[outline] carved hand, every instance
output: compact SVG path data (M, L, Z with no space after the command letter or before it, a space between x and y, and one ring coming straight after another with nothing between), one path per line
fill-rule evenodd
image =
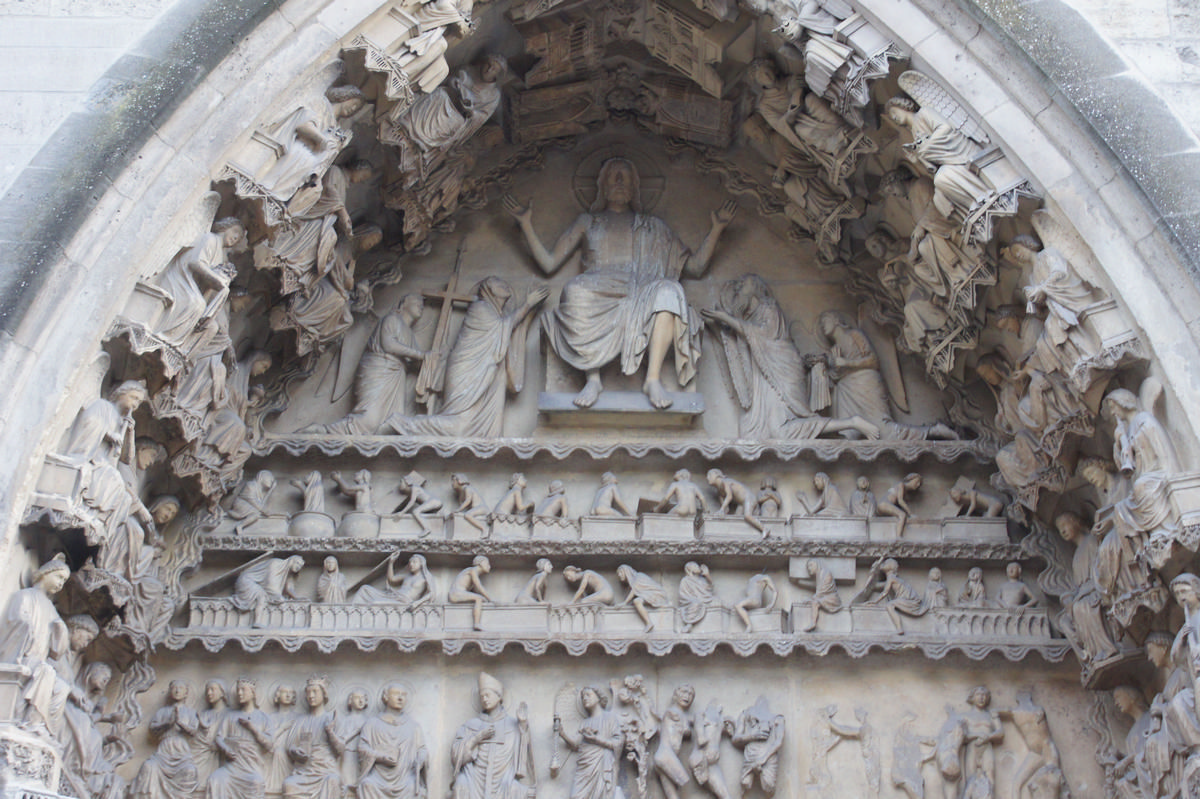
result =
M732 222L736 215L737 209L736 203L732 200L728 200L718 209L711 214L711 220L713 228L723 228Z
M532 218L533 202L531 198L527 205L523 205L514 197L510 194L505 194L502 200L505 210L509 212L521 225L531 224Z
M528 726L528 708L526 703L522 702L518 707L516 713L516 717L519 724L523 728Z

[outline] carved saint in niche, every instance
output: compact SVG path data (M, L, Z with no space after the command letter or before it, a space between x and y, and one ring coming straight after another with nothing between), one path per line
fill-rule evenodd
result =
M386 420L385 426L402 435L421 435L493 438L501 435L506 391L520 392L524 378L525 335L533 311L548 295L547 288L538 287L531 290L522 304L515 302L513 288L499 277L488 277L473 289L478 298L470 304L454 345L447 360L445 383L440 414L428 416L408 416L396 414Z
M510 717L503 705L503 684L486 673L481 673L479 679L480 714L458 727L451 746L451 760L454 776L449 799L532 799L536 794L536 788L529 784L534 778L531 737L528 722L528 710L524 702L519 706L514 717Z
M712 225L699 251L693 255L662 220L642 213L638 173L631 160L612 157L600 169L596 202L560 236L551 250L547 250L532 226L532 202L524 207L512 197L505 197L505 206L516 218L538 266L548 276L557 271L578 249L585 272L567 281L556 309L543 317L542 328L558 357L587 374L587 383L574 402L580 407L592 407L602 390L600 368L619 358L622 374L634 374L646 359L646 376L643 389L654 408L667 408L673 403L659 379L667 352L674 348L677 375L681 386L691 382L700 352L701 323L687 303L679 277L703 277L721 233L734 217L736 207L730 200L712 215Z

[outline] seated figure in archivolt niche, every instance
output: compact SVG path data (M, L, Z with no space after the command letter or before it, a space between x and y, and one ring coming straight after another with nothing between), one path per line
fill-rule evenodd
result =
M654 408L664 409L673 404L661 382L661 367L673 346L678 380L684 386L693 379L700 352L701 320L688 305L679 277L702 277L722 232L734 218L735 206L730 200L712 214L712 225L698 253L691 253L662 219L642 213L639 175L633 163L624 157L606 160L598 175L597 198L591 209L579 216L550 249L546 248L532 226L532 201L524 206L508 195L504 206L517 220L539 268L549 276L563 266L577 250L581 255L584 271L565 283L558 307L542 316L542 328L557 356L588 375L586 385L573 402L582 408L593 406L602 391L600 368L619 358L622 374L633 375L646 360L645 394Z

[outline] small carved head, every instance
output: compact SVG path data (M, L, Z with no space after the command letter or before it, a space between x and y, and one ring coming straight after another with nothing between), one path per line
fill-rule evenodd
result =
M491 570L490 562L486 556L482 555L478 555L473 558L472 565L481 572L485 574L489 573Z
M917 110L917 104L909 98L897 95L886 102L884 108L884 116L898 126L903 127L909 127Z
M865 492L870 490L870 481L868 477L864 476L859 476L856 480L856 486L858 490Z
M135 443L135 455L136 465L139 471L143 471L158 463L164 462L168 458L168 453L165 447L153 439L146 437L138 437Z
M597 176L597 197L591 208L592 212L599 212L607 209L612 205L625 206L636 212L641 212L642 208L640 194L640 177L633 162L624 157L613 157L604 162Z
M560 480L552 480L548 486L548 493L551 495L561 494L565 492L565 484Z
M1126 715L1136 718L1146 711L1147 705L1144 695L1139 689L1129 685L1119 685L1113 691L1114 703L1119 710Z
M1020 564L1016 562L1010 562L1006 567L1006 574L1010 580L1016 580L1020 579L1022 572L1022 568Z
M41 588L46 594L51 595L57 594L64 586L70 575L70 569L63 554L59 553L36 570L32 579L32 584Z
M1160 632L1149 633L1143 645L1148 658L1157 668L1166 668L1170 662L1170 654L1174 638L1168 633Z
M314 674L307 679L305 689L305 698L309 708L315 712L321 708L328 702L329 694L329 680L327 676Z
M1010 242L1008 246L1001 249L1000 254L1001 258L1006 258L1019 265L1023 266L1031 264L1036 253L1042 249L1041 245L1036 238L1027 234L1017 234Z
M627 584L632 584L634 577L634 570L631 566L623 564L618 567L617 574L620 581Z
M352 711L356 711L360 712L365 710L369 703L368 694L365 688L355 688L348 693L347 702L347 708Z
M764 58L760 58L752 61L748 69L747 74L750 80L756 85L762 88L774 86L778 79L778 72L773 62L769 59Z
M978 583L982 581L983 577L983 573L981 567L973 567L968 571L967 578L968 583Z
M86 648L99 635L99 628L97 623L89 614L75 614L68 617L65 621L68 631L70 649L75 652L79 652Z
M928 580L931 582L941 582L943 578L943 574L940 568L936 567L932 567L928 574Z
M366 103L365 95L358 87L347 85L334 87L326 91L326 98L336 106L336 113L338 118L347 118L357 113Z
M241 708L253 707L257 701L257 681L251 677L245 676L239 677L235 685L235 693L238 704Z
M990 705L991 697L990 691L987 687L980 685L971 689L967 697L968 704L980 709L984 709Z
M907 197L909 184L915 179L908 170L896 169L885 173L879 185L879 191L883 196L903 199Z
M170 680L168 687L168 696L173 703L181 703L186 701L190 690L187 682L180 679Z
M602 485L615 485L619 482L617 477L612 471L607 471L602 474L601 479Z
M512 475L509 482L509 488L521 487L524 488L526 485L526 479L523 473L517 472Z
M585 713L589 713L598 706L601 708L606 708L608 704L607 692L602 688L590 685L582 688L580 692L580 705Z
M564 579L572 583L577 582L582 579L582 571L577 566L571 565L567 565L563 570Z
M423 555L419 554L415 554L410 557L408 563L410 572L416 574L425 570L427 561Z
M106 690L113 676L112 667L102 661L95 661L86 666L82 675L82 680L89 694L100 694Z
M506 59L500 54L493 53L486 55L480 67L480 75L483 81L491 83L499 80L508 72L508 65Z
M541 573L548 574L552 572L553 568L552 562L547 558L539 558L536 563L536 571Z
M1190 573L1183 573L1173 579L1170 584L1171 593L1180 605L1189 610L1195 610L1200 608L1200 577Z
M680 469L674 474L673 479L676 482L685 482L691 480L690 472L686 469Z
M410 293L403 296L398 304L398 309L403 313L415 319L420 317L424 310L424 299L422 295L418 293Z
M895 574L898 570L898 562L892 558L887 558L881 565L881 570L886 574Z
M920 489L923 483L923 477L918 473L910 473L901 481L906 489L914 491Z
M707 482L711 485L718 485L724 482L725 476L721 470L714 468L707 471ZM677 474L676 479L679 479Z
M695 697L695 688L690 684L685 683L677 687L673 694L673 699L675 703L685 710L691 707Z
M829 478L827 474L823 472L818 472L814 474L813 481L814 486L817 490L822 491L829 485Z
M1131 417L1138 409L1138 399L1130 390L1119 388L1108 393L1105 397L1102 404L1102 413L1105 418L1115 420Z
M328 556L324 559L323 566L324 571L328 573L336 573L339 569L339 562L335 556Z
M114 388L110 394L110 401L114 403L123 415L129 415L143 403L147 400L148 396L145 380L129 380L123 382Z
M277 707L282 708L294 707L296 703L297 693L295 688L289 684L280 684L275 690L273 699Z
M181 507L180 499L172 495L163 495L153 501L149 509L156 525L160 530L170 524L177 516Z
M274 488L276 484L276 480L272 471L263 469L258 472L255 479L258 484L264 491L268 491Z
M221 680L215 679L210 679L205 684L205 700L210 706L215 707L223 703L227 700L227 691L225 685Z
M1067 511L1059 514L1055 519L1055 525L1062 538L1067 541L1073 543L1078 541L1085 533L1088 528L1083 519L1076 513Z
M385 707L396 712L402 712L407 704L408 698L408 688L404 683L397 681L393 681L384 685L381 691L381 701Z

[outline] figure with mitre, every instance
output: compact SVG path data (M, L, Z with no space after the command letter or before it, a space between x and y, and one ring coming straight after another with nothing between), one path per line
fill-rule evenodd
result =
M454 775L450 795L451 799L534 799L536 792L531 736L528 721L528 710L524 702L519 706L514 717L509 716L503 705L503 684L486 673L480 673L479 680L480 714L459 727L452 742L451 759Z

